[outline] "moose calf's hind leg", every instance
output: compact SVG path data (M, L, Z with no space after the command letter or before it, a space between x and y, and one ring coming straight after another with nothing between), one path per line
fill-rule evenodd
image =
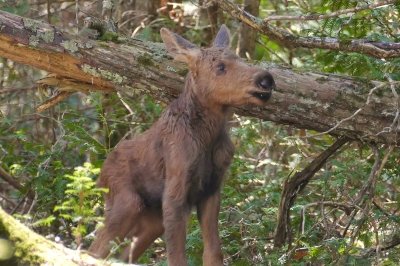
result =
M132 221L131 219L127 220L122 220L117 224L109 224L106 219L104 227L100 228L99 232L97 233L96 238L89 248L89 252L100 258L104 258L108 256L111 248L111 241L117 240L122 241L129 230L130 224L131 226Z
M131 197L126 197L127 194L121 192L117 197L116 195L111 205L106 201L107 209L105 213L105 218L104 227L101 228L97 234L96 238L89 248L89 252L93 254L97 257L104 258L108 256L111 248L111 241L123 241L124 239L131 229L138 214L139 214L141 207L141 198L137 195L133 195L130 191Z
M120 259L127 262L135 262L148 247L153 243L155 239L159 237L163 234L164 230L162 222L162 215L160 211L144 210L137 218L128 236L133 241L132 245L127 246L121 255Z

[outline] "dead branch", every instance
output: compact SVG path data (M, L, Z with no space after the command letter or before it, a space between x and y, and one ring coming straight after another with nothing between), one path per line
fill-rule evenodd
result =
M328 148L320 154L309 164L301 171L297 173L292 177L284 182L282 193L281 197L278 214L278 222L275 231L274 243L274 247L277 248L282 247L286 242L291 231L290 226L290 209L294 202L297 196L304 188L315 174L335 152L348 142L348 139L344 137L341 137L334 143Z
M263 20L266 22L271 21L293 20L296 21L317 20L321 20L329 18L338 17L338 16L350 14L365 10L371 10L375 8L381 7L386 5L390 5L396 3L396 0L384 0L386 1L382 1L367 5L363 5L352 8L340 10L326 14L320 14L300 15L296 16L282 15L275 15L269 16Z
M334 208L340 209L344 211L348 216L355 207L354 205L337 202L329 201L320 201L318 202L313 202L303 206L303 210L304 210L311 207L320 206L328 206Z
M389 242L383 243L379 249L381 251L386 251L400 245L400 235L396 234L395 234ZM374 248L370 248L364 251L362 257L370 257L376 254L377 247L372 247Z
M292 34L286 30L276 27L270 24L269 21L265 21L246 12L237 5L228 0L212 0L218 3L221 8L232 16L242 21L251 27L268 36L268 37L286 47L293 48L301 47L306 48L316 48L339 51L351 52L355 52L368 55L373 57L386 59L398 57L400 56L400 43L378 42L372 42L368 40L361 39L353 40L349 42L343 42L336 38L324 37L307 37L297 36Z
M57 94L53 96L49 99L39 105L36 110L38 111L36 112L42 112L54 106L70 96L70 95L74 93L70 92L62 91L63 92L58 92Z

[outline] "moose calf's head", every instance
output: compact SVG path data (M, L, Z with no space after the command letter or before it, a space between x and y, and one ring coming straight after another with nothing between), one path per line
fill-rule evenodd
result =
M164 28L161 29L161 36L169 53L173 56L175 60L187 63L190 71L189 76L192 80L194 84L194 92L197 98L205 102L209 106L212 104L219 106L231 106L236 107L248 104L263 105L270 98L272 91L275 87L275 83L270 73L258 67L248 65L228 49L230 38L229 29L224 25L222 25L213 43L212 47L204 49L198 47L182 37Z

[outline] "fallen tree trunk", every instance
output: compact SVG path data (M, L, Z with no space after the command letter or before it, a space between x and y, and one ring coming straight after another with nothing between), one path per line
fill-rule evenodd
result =
M123 265L120 263L114 263L98 260L84 253L77 250L72 250L50 241L32 231L8 214L0 207L0 256L0 264L5 265L49 265L78 266L106 265L110 266L115 265Z
M0 11L0 56L54 73L61 79L67 78L79 83L73 87L78 90L86 90L88 85L92 85L91 89L107 91L118 90L133 97L139 97L144 93L152 95L156 99L167 102L176 97L182 88L186 70L185 66L171 60L161 44L120 37L117 42L106 42L94 41L76 37L70 38L49 24L27 19ZM276 80L277 88L268 104L262 108L241 108L238 113L297 127L346 136L351 139L399 145L400 135L399 111L400 101L394 85L342 76L317 73L304 73L277 66L265 65Z

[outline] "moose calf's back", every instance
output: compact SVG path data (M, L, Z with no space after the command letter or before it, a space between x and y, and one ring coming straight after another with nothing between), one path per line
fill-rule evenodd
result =
M146 132L132 140L122 141L106 159L98 184L109 189L106 200L105 226L99 232L89 251L103 257L108 255L110 241L117 238L121 240L126 237L134 239L133 249L128 247L120 256L126 260L130 256L134 261L159 236L164 232L167 248L168 264L175 266L186 265L185 250L186 224L189 211L193 206L197 207L204 244L203 265L222 265L222 256L218 234L217 221L220 199L220 189L224 174L233 156L233 146L228 136L227 123L231 113L231 108L248 104L263 105L268 100L275 85L272 76L263 69L247 65L227 49L229 42L229 33L226 27L222 26L211 48L201 49L179 36L165 29L161 29L161 35L168 51L177 60L187 63L190 71L186 79L185 87L181 95L169 105L158 121Z

